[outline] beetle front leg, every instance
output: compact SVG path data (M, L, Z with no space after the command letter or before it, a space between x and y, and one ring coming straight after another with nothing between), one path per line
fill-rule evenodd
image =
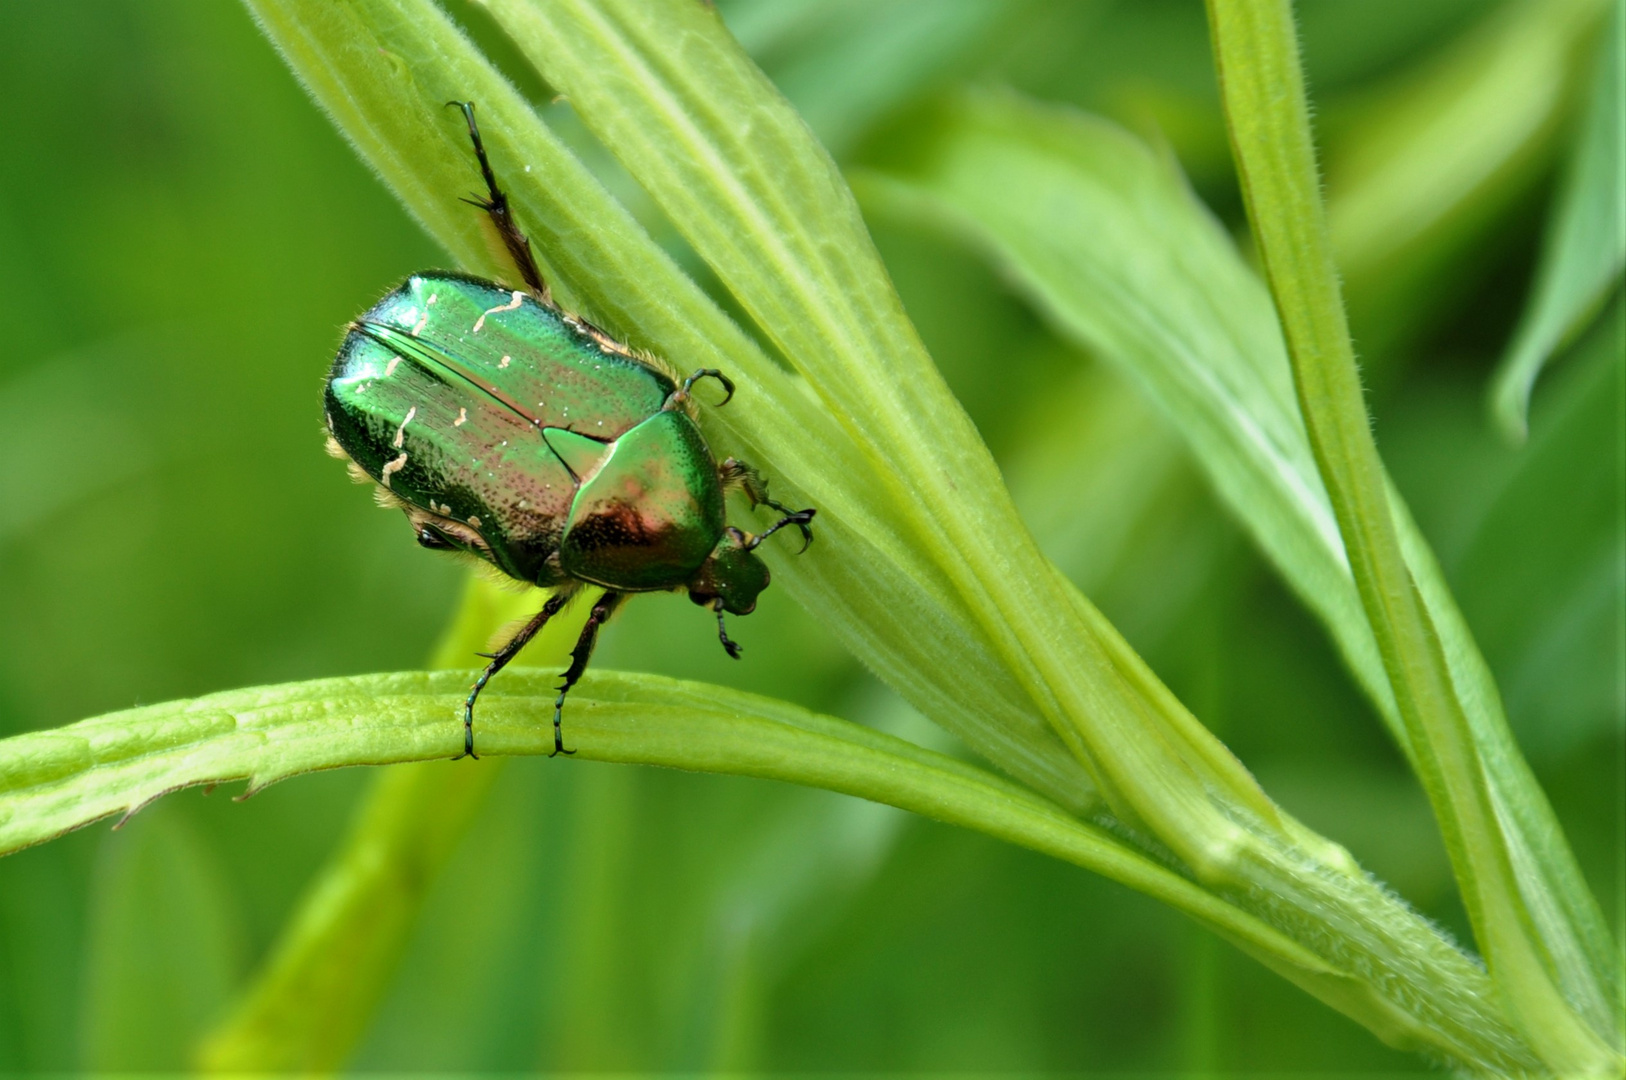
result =
M574 754L574 750L566 750L562 743L562 710L567 694L585 672L595 645L599 629L610 617L618 605L625 599L624 594L605 592L592 609L575 647L572 651L572 664L562 676L563 680L556 702L554 720L555 748L550 757L559 753Z
M804 540L803 551L810 545L813 535L809 525L816 513L815 509L793 510L769 497L767 478L756 468L731 456L719 465L719 476L726 489L738 486L751 501L753 507L766 505L785 516L757 537L750 547L754 547L769 535L788 525L798 526Z
M493 654L478 654L488 658L490 662L474 684L465 702L465 748L453 761L465 757L476 758L473 741L473 711L476 700L491 678L510 662L568 601L571 594L567 592L550 597L542 609L505 644Z
M714 407L720 407L729 403L734 395L736 388L732 380L717 369L703 368L688 376L677 389L670 394L662 406L662 411L674 411L685 407L690 398L693 385L704 378L714 379L723 387L726 397Z

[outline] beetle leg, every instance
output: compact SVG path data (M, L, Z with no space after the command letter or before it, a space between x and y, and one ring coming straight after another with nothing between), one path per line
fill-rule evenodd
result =
M720 407L730 402L736 390L734 382L718 370L706 368L700 369L686 378L678 389L669 395L662 407L662 411L673 411L690 399L690 392L694 384L704 378L712 378L719 382L725 390L725 398L714 407Z
M785 516L762 533L752 537L745 546L745 551L753 550L774 533L788 525L796 525L803 534L804 542L802 551L806 550L812 539L812 534L809 524L817 512L814 508L787 512ZM775 507L783 511L783 507Z
M572 651L572 663L563 676L555 708L554 720L555 748L550 757L561 753L572 754L576 751L565 749L562 742L562 709L567 695L585 671L596 643L598 631L624 599L624 594L606 591L594 605L575 647Z
M732 398L735 392L735 385L729 378L716 369L700 369L685 379L681 389L684 394L688 393L696 382L703 378L712 378L719 382L725 390L725 397L723 401L718 403L717 408L727 404Z
M553 307L551 294L537 264L528 239L515 223L506 194L498 185L475 120L473 102L451 101L446 106L460 108L465 117L476 157L487 188L487 197L466 198L462 200L485 211L489 216L522 279L543 304Z
M801 550L805 551L813 538L809 524L817 512L813 509L793 510L768 496L768 480L756 468L731 456L719 465L719 475L726 488L738 484L751 501L753 507L765 505L785 516L753 540L749 547L753 548L772 533L787 525L796 525L801 532L804 542Z
M742 647L728 637L724 620L724 613L720 600L715 606L718 625L718 636L725 650L731 658L740 659Z
M464 757L476 758L473 741L473 709L477 698L492 677L510 662L519 652L569 600L570 593L561 593L550 597L542 609L505 644L493 654L477 654L489 657L490 662L474 684L466 700L464 717L465 731L465 746L463 752L452 760L458 760Z

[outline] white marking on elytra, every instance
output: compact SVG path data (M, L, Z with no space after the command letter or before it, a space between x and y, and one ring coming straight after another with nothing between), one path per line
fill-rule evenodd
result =
M472 329L472 333L479 333L488 315L514 310L521 306L525 293L516 290L511 293L511 301L507 304L488 309L480 315Z
M391 475L405 466L409 455L404 451L396 458L384 464L381 470L380 481L386 489L391 487Z
M499 369L505 369L511 364L511 356L507 355L503 355L500 360L498 366Z
M397 355L391 357L386 366L384 373L384 377L388 377L392 375L394 371L401 362L402 358Z
M426 306L435 304L438 300L438 294L432 294L428 298L426 302Z
M410 332L412 337L417 338L426 326L429 319L427 310Z
M416 406L410 408L398 429L393 440L393 445L398 449L403 446L404 431L415 415L416 411Z
M454 427L459 427L468 421L466 407L460 407L459 415L453 422Z

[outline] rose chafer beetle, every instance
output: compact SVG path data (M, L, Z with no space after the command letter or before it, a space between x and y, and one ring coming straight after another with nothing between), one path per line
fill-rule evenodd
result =
M474 756L473 709L480 691L584 585L602 587L562 676L554 711L555 755L563 750L562 713L565 697L586 669L600 628L629 593L682 589L717 615L719 639L732 658L741 654L723 624L724 614L749 615L771 575L752 550L780 528L795 524L809 543L814 509L792 511L768 497L766 481L753 467L731 458L717 463L695 421L694 384L710 377L732 398L733 382L711 368L680 378L661 361L632 349L555 304L488 161L470 103L453 102L463 113L488 195L466 201L486 212L526 289L515 289L459 273L427 272L414 275L350 325L326 383L325 410L330 452L347 459L356 478L376 482L381 503L404 510L419 545L476 555L513 579L553 590L543 608L494 653L464 702L464 756ZM757 536L726 524L723 495L734 487L783 516Z

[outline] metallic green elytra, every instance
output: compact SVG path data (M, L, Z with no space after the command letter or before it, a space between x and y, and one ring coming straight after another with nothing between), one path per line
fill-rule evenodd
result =
M768 498L765 479L742 461L716 461L695 421L694 383L709 376L733 396L734 384L715 370L703 369L685 379L555 305L489 165L469 103L461 106L489 194L472 202L487 213L526 287L520 290L450 271L415 274L350 325L326 383L325 409L331 449L380 486L382 502L403 509L420 545L463 552L487 561L514 579L554 590L542 611L497 652L470 692L465 708L465 755L473 755L473 705L482 688L584 584L602 587L563 679L555 709L555 753L564 750L560 725L565 696L586 668L599 628L628 593L681 589L717 614L719 638L732 657L740 654L723 627L723 614L748 615L771 579L753 548L785 525L796 525L808 543L814 510L791 511ZM757 536L726 524L724 494L734 487L783 516Z

